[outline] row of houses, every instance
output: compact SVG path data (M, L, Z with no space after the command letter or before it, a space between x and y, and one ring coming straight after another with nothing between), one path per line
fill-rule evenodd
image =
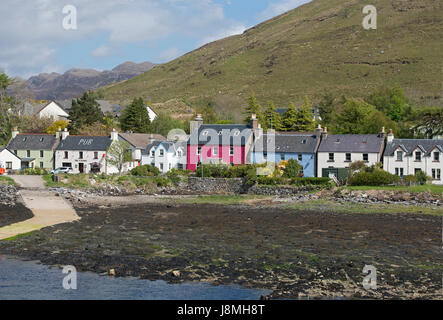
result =
M384 170L400 176L415 174L419 171L423 171L432 178L434 184L443 184L442 174L443 166L443 140L419 139L396 139L391 131L387 134L383 128L379 134L345 135L329 135L327 128L318 127L316 131L311 133L265 132L259 126L257 118L253 115L249 125L224 125L204 124L200 115L190 123L190 135L183 134L169 139L159 135L140 134L111 132L110 136L72 136L65 130L54 135L36 134L21 134L15 130L7 147L0 150L0 167L10 171L22 168L40 168L51 169L61 167L71 167L75 173L103 172L109 174L118 172L117 168L109 165L106 155L107 151L114 141L124 141L129 144L134 161L125 165L124 172L138 165L150 164L157 167L164 173L172 169L184 169L195 171L201 163L215 163L238 164L272 162L279 163L293 158L303 166L302 174L306 177L327 177L334 174L337 178L345 178L348 174L349 165L355 161L363 161L369 166L383 161Z

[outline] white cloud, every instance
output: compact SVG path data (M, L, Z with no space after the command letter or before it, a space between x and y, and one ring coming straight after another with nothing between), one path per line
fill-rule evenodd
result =
M309 2L311 2L311 0L283 0L276 2L269 5L259 16L260 20L265 20L269 19L286 12L300 6Z
M231 36L236 35L242 34L247 28L243 25L238 24L240 25L234 25L227 28L226 29L218 30L213 34L206 37L202 39L199 44L201 45L221 39Z
M77 8L77 30L65 30L62 23L65 16L62 11L65 4L58 0L2 0L2 9L0 13L0 43L0 67L10 74L23 76L38 73L51 67L58 70L62 67L58 63L61 49L74 44L76 50L88 50L84 53L97 57L103 57L111 55L130 44L146 46L155 46L171 37L189 37L197 46L203 39L212 40L236 33L241 33L245 29L236 22L226 18L222 6L211 0L95 0L72 0L68 2ZM92 50L89 42L97 37L101 44ZM164 52L164 56L172 57L178 53L169 49Z
M180 49L176 48L171 48L164 51L157 57L159 62L163 63L164 62L168 62L174 59L179 57L182 53Z

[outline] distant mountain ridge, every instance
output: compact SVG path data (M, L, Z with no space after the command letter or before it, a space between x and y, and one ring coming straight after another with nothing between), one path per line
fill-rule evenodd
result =
M154 68L156 65L150 62L137 63L131 62L126 62L119 65L110 71L105 71L101 72L93 69L82 69L76 68L68 70L64 74L54 73L43 73L29 78L26 82L26 86L34 95L37 100L47 100L70 99L77 97L87 90L93 90L110 84L115 82L119 82L130 79Z

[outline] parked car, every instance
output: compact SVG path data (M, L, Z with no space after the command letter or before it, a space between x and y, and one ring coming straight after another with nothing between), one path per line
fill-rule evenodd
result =
M59 167L61 168L56 168L56 169L51 171L51 174L71 174L73 173L73 169L68 167Z

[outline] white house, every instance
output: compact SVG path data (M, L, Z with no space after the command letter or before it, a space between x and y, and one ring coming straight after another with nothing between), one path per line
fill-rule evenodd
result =
M111 136L70 136L66 129L61 135L59 144L55 151L55 168L62 167L72 167L74 174L85 173L96 173L115 174L119 172L117 167L108 163L107 158L107 152L112 143L118 141L118 132L115 131L111 132ZM135 161L124 165L123 172L133 169L137 165Z
M356 135L352 134L338 135L328 135L327 128L324 128L320 145L318 149L317 158L317 177L327 177L332 173L338 178L347 178L349 171L349 166L352 162L359 161L365 161L368 167L381 161L385 144L386 133L383 127L381 134L368 134Z
M9 150L5 148L0 148L0 169L5 169L6 171L7 172L13 170L19 170L21 167L21 160L19 157Z
M69 115L59 104L54 101L48 103L43 105L34 106L29 103L25 105L24 115L36 115L40 118L52 118L54 121L63 120L67 121Z
M166 141L166 138L161 135L157 134L150 134L128 133L119 133L119 140L125 142L129 143L132 152L132 156L135 161L140 165L142 161L142 153L146 150L147 146L155 141Z
M146 106L147 110L149 114L150 120L151 122L155 120L157 118L157 114L148 106Z
M157 167L162 173L166 173L172 169L186 169L186 142L162 141L156 141L149 145L148 145L145 151L142 155L142 165L151 165Z
M443 140L423 139L395 139L391 131L388 136L386 148L384 155L384 170L402 177L408 175L414 175L419 171L424 171L428 176L432 178L434 184L443 184L443 178L442 174L443 170Z

